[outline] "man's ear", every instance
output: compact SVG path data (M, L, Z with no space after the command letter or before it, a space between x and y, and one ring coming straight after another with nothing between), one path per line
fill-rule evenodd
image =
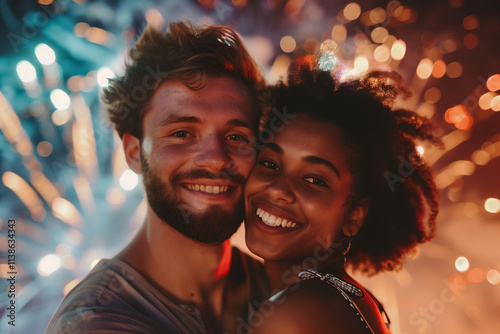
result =
M342 230L345 236L354 236L358 233L362 226L365 220L370 204L369 198L363 198L365 199L358 200L356 206L352 209L348 215L345 223Z
M131 170L138 174L142 174L142 168L140 152L141 149L140 144L140 140L136 137L130 134L125 133L122 138L124 153L125 151L125 156L127 163Z

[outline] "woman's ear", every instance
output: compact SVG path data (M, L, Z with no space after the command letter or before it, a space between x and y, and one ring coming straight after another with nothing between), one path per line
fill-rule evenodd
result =
M345 236L354 236L358 233L362 226L365 220L370 204L370 200L367 198L363 198L365 199L358 200L355 207L350 211L344 224L342 230Z
M142 174L142 166L140 152L141 149L140 144L140 140L136 137L130 134L125 133L122 138L124 153L125 151L125 156L127 163L131 170L138 174Z

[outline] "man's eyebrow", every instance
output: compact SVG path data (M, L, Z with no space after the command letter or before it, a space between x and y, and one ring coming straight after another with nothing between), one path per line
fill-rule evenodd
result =
M239 127L243 127L251 129L253 129L253 126L248 122L238 119L232 119L226 122L226 126Z
M199 118L192 116L180 116L172 115L160 123L160 127L166 126L171 124L180 123L201 123L201 121Z
M283 154L283 149L278 145L274 143L270 142L271 143L265 143L264 146L266 148L268 148L275 152L279 154Z
M337 168L330 162L329 161L319 157L315 156L307 156L302 159L302 160L309 163L323 165L329 168L340 178L340 174Z

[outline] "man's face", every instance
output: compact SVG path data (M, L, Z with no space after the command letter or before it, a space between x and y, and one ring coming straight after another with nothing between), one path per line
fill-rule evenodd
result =
M210 78L203 89L196 91L189 89L180 81L167 81L158 88L150 101L149 108L143 121L143 138L141 146L141 157L143 177L149 204L158 217L184 235L197 241L205 243L219 243L229 238L237 229L244 218L243 191L244 183L254 165L255 153L253 142L257 123L257 116L252 109L252 98L248 89L243 83L236 79L228 77Z

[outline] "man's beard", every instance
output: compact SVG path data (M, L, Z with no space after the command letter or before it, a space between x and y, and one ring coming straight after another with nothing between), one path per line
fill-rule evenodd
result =
M220 206L212 205L202 213L196 213L190 210L187 204L178 198L174 190L180 186L180 180L186 180L207 177L223 179L232 181L241 186L242 190L245 179L241 174L234 175L229 173L224 173L223 177L214 175L204 170L194 170L186 173L178 174L174 174L170 191L158 176L156 172L151 169L145 158L141 155L143 178L146 192L149 204L152 209L161 220L185 236L195 241L208 244L212 244L221 243L229 238L236 232L244 218L245 213L244 209L243 194L239 198L235 207L232 211L225 211Z

